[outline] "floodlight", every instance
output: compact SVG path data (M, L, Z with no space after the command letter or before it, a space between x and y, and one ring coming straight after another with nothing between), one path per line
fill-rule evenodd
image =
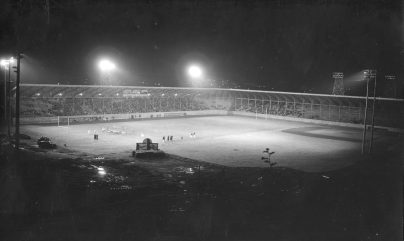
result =
M2 59L1 58L0 65L4 67L8 65L8 61L4 59Z
M99 67L101 71L110 71L115 69L116 67L116 65L114 63L107 59L103 59L99 61L98 66Z
M8 59L1 59L0 61L0 65L4 67L4 68L8 68L10 65L14 63L15 59L12 57Z
M188 67L188 73L190 77L194 78L198 78L202 77L202 75L203 71L202 71L201 67L200 67L196 65L192 65Z

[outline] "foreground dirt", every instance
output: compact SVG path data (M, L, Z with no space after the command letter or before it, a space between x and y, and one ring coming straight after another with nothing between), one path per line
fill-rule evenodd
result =
M60 147L56 150L43 150L36 147L33 140L23 140L22 151L15 152L6 137L2 135L0 186L0 240L400 240L402 231L402 163L403 153L396 147L373 155L351 167L327 173L307 173L286 168L233 168L196 161L172 155L157 159L133 159L129 154L123 158L116 159L111 156L98 156L70 151L68 148Z

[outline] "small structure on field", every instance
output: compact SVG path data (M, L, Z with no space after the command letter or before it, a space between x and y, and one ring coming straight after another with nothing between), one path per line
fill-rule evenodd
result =
M136 143L136 150L132 152L132 156L135 157L141 158L144 157L159 157L164 156L164 152L158 149L158 143L153 143L151 139L150 138L146 138L140 143Z
M55 149L57 147L56 144L55 144L51 142L50 138L42 136L43 137L40 137L37 141L38 147L45 149Z

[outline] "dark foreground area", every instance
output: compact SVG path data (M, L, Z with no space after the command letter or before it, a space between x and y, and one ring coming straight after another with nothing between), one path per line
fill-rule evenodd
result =
M23 149L17 153L13 151L6 137L2 135L0 186L0 240L12 240L224 240L402 240L402 166L403 152L396 148L390 149L386 146L385 151L369 156L355 165L341 170L325 173L307 173L279 167L265 168L232 168L200 162L169 155L158 159L136 159L114 160L88 155L82 155L75 158L63 155L61 150L42 150L23 143Z

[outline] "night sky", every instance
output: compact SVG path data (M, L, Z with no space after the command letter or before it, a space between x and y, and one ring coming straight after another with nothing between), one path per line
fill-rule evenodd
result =
M335 1L285 1L281 0L273 1L181 1L171 0L159 1L47 0L3 0L0 9L0 56L6 56L21 50L25 55L22 71L22 83L98 84L100 76L96 67L96 60L104 56L111 58L119 68L113 74L113 85L152 85L158 82L163 86L183 86L187 84L184 69L189 62L196 62L204 66L207 77L218 80L229 80L246 88L285 91L311 91L317 93L331 93L332 87L331 72L340 71L348 78L367 68L376 68L382 79L385 74L401 75L401 55L402 9L399 1L361 1L357 0ZM347 86L358 87L358 83L347 82Z

